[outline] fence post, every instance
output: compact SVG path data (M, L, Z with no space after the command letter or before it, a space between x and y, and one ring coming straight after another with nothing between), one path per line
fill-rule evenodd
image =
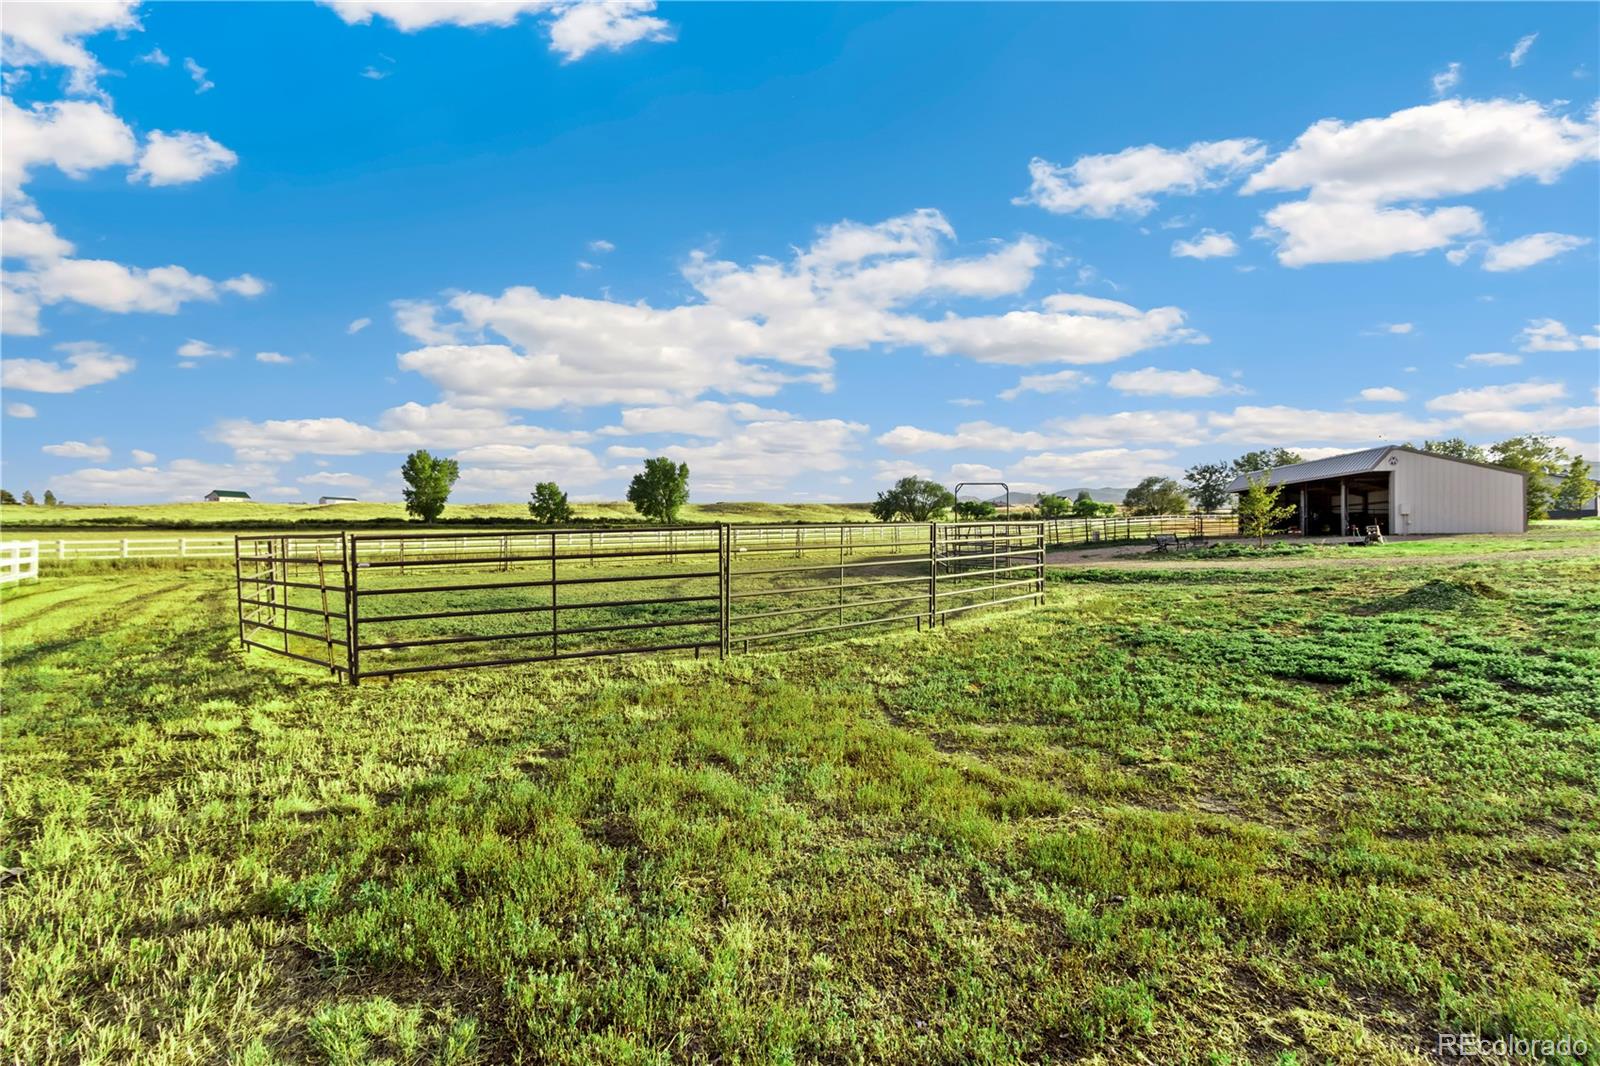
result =
M728 523L722 522L718 526L719 570L719 658L726 659L731 649L730 619L731 591L731 558L730 533Z
M1045 601L1045 576L1046 538L1042 522L1038 531L1037 544L1037 565L1038 597L1037 602L1041 607Z
M333 643L331 633L331 619L329 615L328 593L322 545L318 543L315 547L315 557L321 601L321 608L324 625L324 637L330 672L337 678L337 670L334 660Z
M351 686L358 686L360 678L359 653L359 574L358 541L355 535L344 535L348 547L346 606L348 641L348 657Z
M58 561L64 561L66 558L66 541L58 539L57 542L57 557Z
M552 658L558 656L559 631L558 626L558 609L556 547L556 536L553 531L550 536L550 596L551 638L552 642L551 651Z
M240 558L239 560L241 540L238 534L234 537L234 553L239 636L242 646L247 654L250 648L245 643L243 609L242 580Z
M286 534L279 538L280 571L283 588L283 649L286 654L290 651L290 637L287 631L290 627L291 615L289 608L292 593L289 584L290 579L289 560L289 539Z
M121 558L129 558L129 539L124 537L121 541Z
M841 526L839 530L840 538L839 544L837 601L838 605L837 620L842 627L844 620L844 587L845 573L844 562L846 529Z
M929 626L931 630L936 623L937 611L937 523L931 522L928 525L929 565Z

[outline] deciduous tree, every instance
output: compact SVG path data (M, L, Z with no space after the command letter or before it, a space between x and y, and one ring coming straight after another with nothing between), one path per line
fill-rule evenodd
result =
M913 476L900 479L891 489L879 493L871 508L871 513L881 521L903 521L924 522L933 520L955 506L956 502L952 493L941 484Z
M1060 496L1052 494L1044 494L1038 497L1036 505L1040 518L1053 519L1066 517L1072 513L1072 503Z
M555 482L546 481L537 483L531 497L528 508L534 519L544 524L554 524L571 521L573 514L566 495Z
M1541 519L1547 517L1555 495L1555 484L1549 472L1565 468L1570 462L1571 456L1545 435L1532 434L1512 438L1491 445L1488 450L1494 463L1524 472L1527 476L1526 501L1526 518Z
M998 513L996 506L988 501L974 500L962 500L955 504L956 515L963 520L970 521L981 521L995 518Z
M1264 471L1277 467L1296 464L1305 461L1300 454L1282 447L1247 452L1232 463L1235 475Z
M1082 518L1104 517L1115 513L1115 505L1108 503L1102 503L1094 500L1087 490L1081 490L1075 499L1072 510L1072 516Z
M1175 479L1152 476L1144 479L1126 493L1123 503L1124 508L1134 515L1186 514L1189 509L1189 499Z
M1483 447L1469 443L1459 436L1436 441L1429 440L1424 442L1422 450L1428 453L1477 462L1489 462L1489 456Z
M1258 546L1264 547L1265 537L1278 529L1280 525L1295 513L1295 505L1280 505L1282 486L1269 485L1267 477L1249 478L1247 488L1240 495L1238 506L1241 532L1258 538Z
M1229 494L1226 487L1236 474L1232 464L1221 462L1212 462L1189 467L1185 472L1185 480L1189 485L1197 507L1202 511L1211 512L1219 510L1226 504Z
M408 456L400 472L407 487L402 491L407 514L426 522L434 522L442 513L452 488L459 476L459 466L456 460L437 458L425 450L416 450Z
M632 478L627 493L627 498L641 515L654 521L669 524L675 522L678 512L688 501L689 468L686 463L676 463L665 456L645 460L644 470Z
M1591 465L1582 456L1574 456L1564 472L1563 478L1554 498L1555 509L1566 511L1581 510L1587 502L1595 497L1597 490L1592 474Z

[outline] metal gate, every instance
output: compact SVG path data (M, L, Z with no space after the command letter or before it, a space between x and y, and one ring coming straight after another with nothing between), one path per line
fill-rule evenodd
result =
M857 628L898 624L930 627L966 610L1042 598L1044 590L1044 530L1041 522L809 526L793 532L793 544L770 528L731 527L729 582L729 643L740 650Z
M351 679L648 652L721 650L724 625L722 526L630 528L626 530L404 535L354 535L349 537L351 638L349 668Z
M341 533L315 535L244 535L235 537L236 583L240 642L247 648L257 648L328 668L336 677L350 673L349 586L345 536Z
M626 654L716 651L719 655L866 627L898 624L933 627L960 612L1043 599L1045 530L1042 522L763 526L714 525L474 533L266 535L235 538L240 636L243 645L317 664L356 683L365 678Z

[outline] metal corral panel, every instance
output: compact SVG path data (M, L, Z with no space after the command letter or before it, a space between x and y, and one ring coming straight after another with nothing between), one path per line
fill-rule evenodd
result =
M1396 447L1378 468L1392 470L1392 522L1395 534L1518 533L1526 531L1525 506L1525 477L1516 471L1440 457Z

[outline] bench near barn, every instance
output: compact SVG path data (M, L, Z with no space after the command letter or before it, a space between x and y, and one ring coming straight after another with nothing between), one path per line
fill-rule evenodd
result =
M1153 536L1153 552L1160 553L1180 550L1186 548L1201 548L1209 546L1212 542L1202 534L1197 534L1186 537L1180 535L1163 533Z

